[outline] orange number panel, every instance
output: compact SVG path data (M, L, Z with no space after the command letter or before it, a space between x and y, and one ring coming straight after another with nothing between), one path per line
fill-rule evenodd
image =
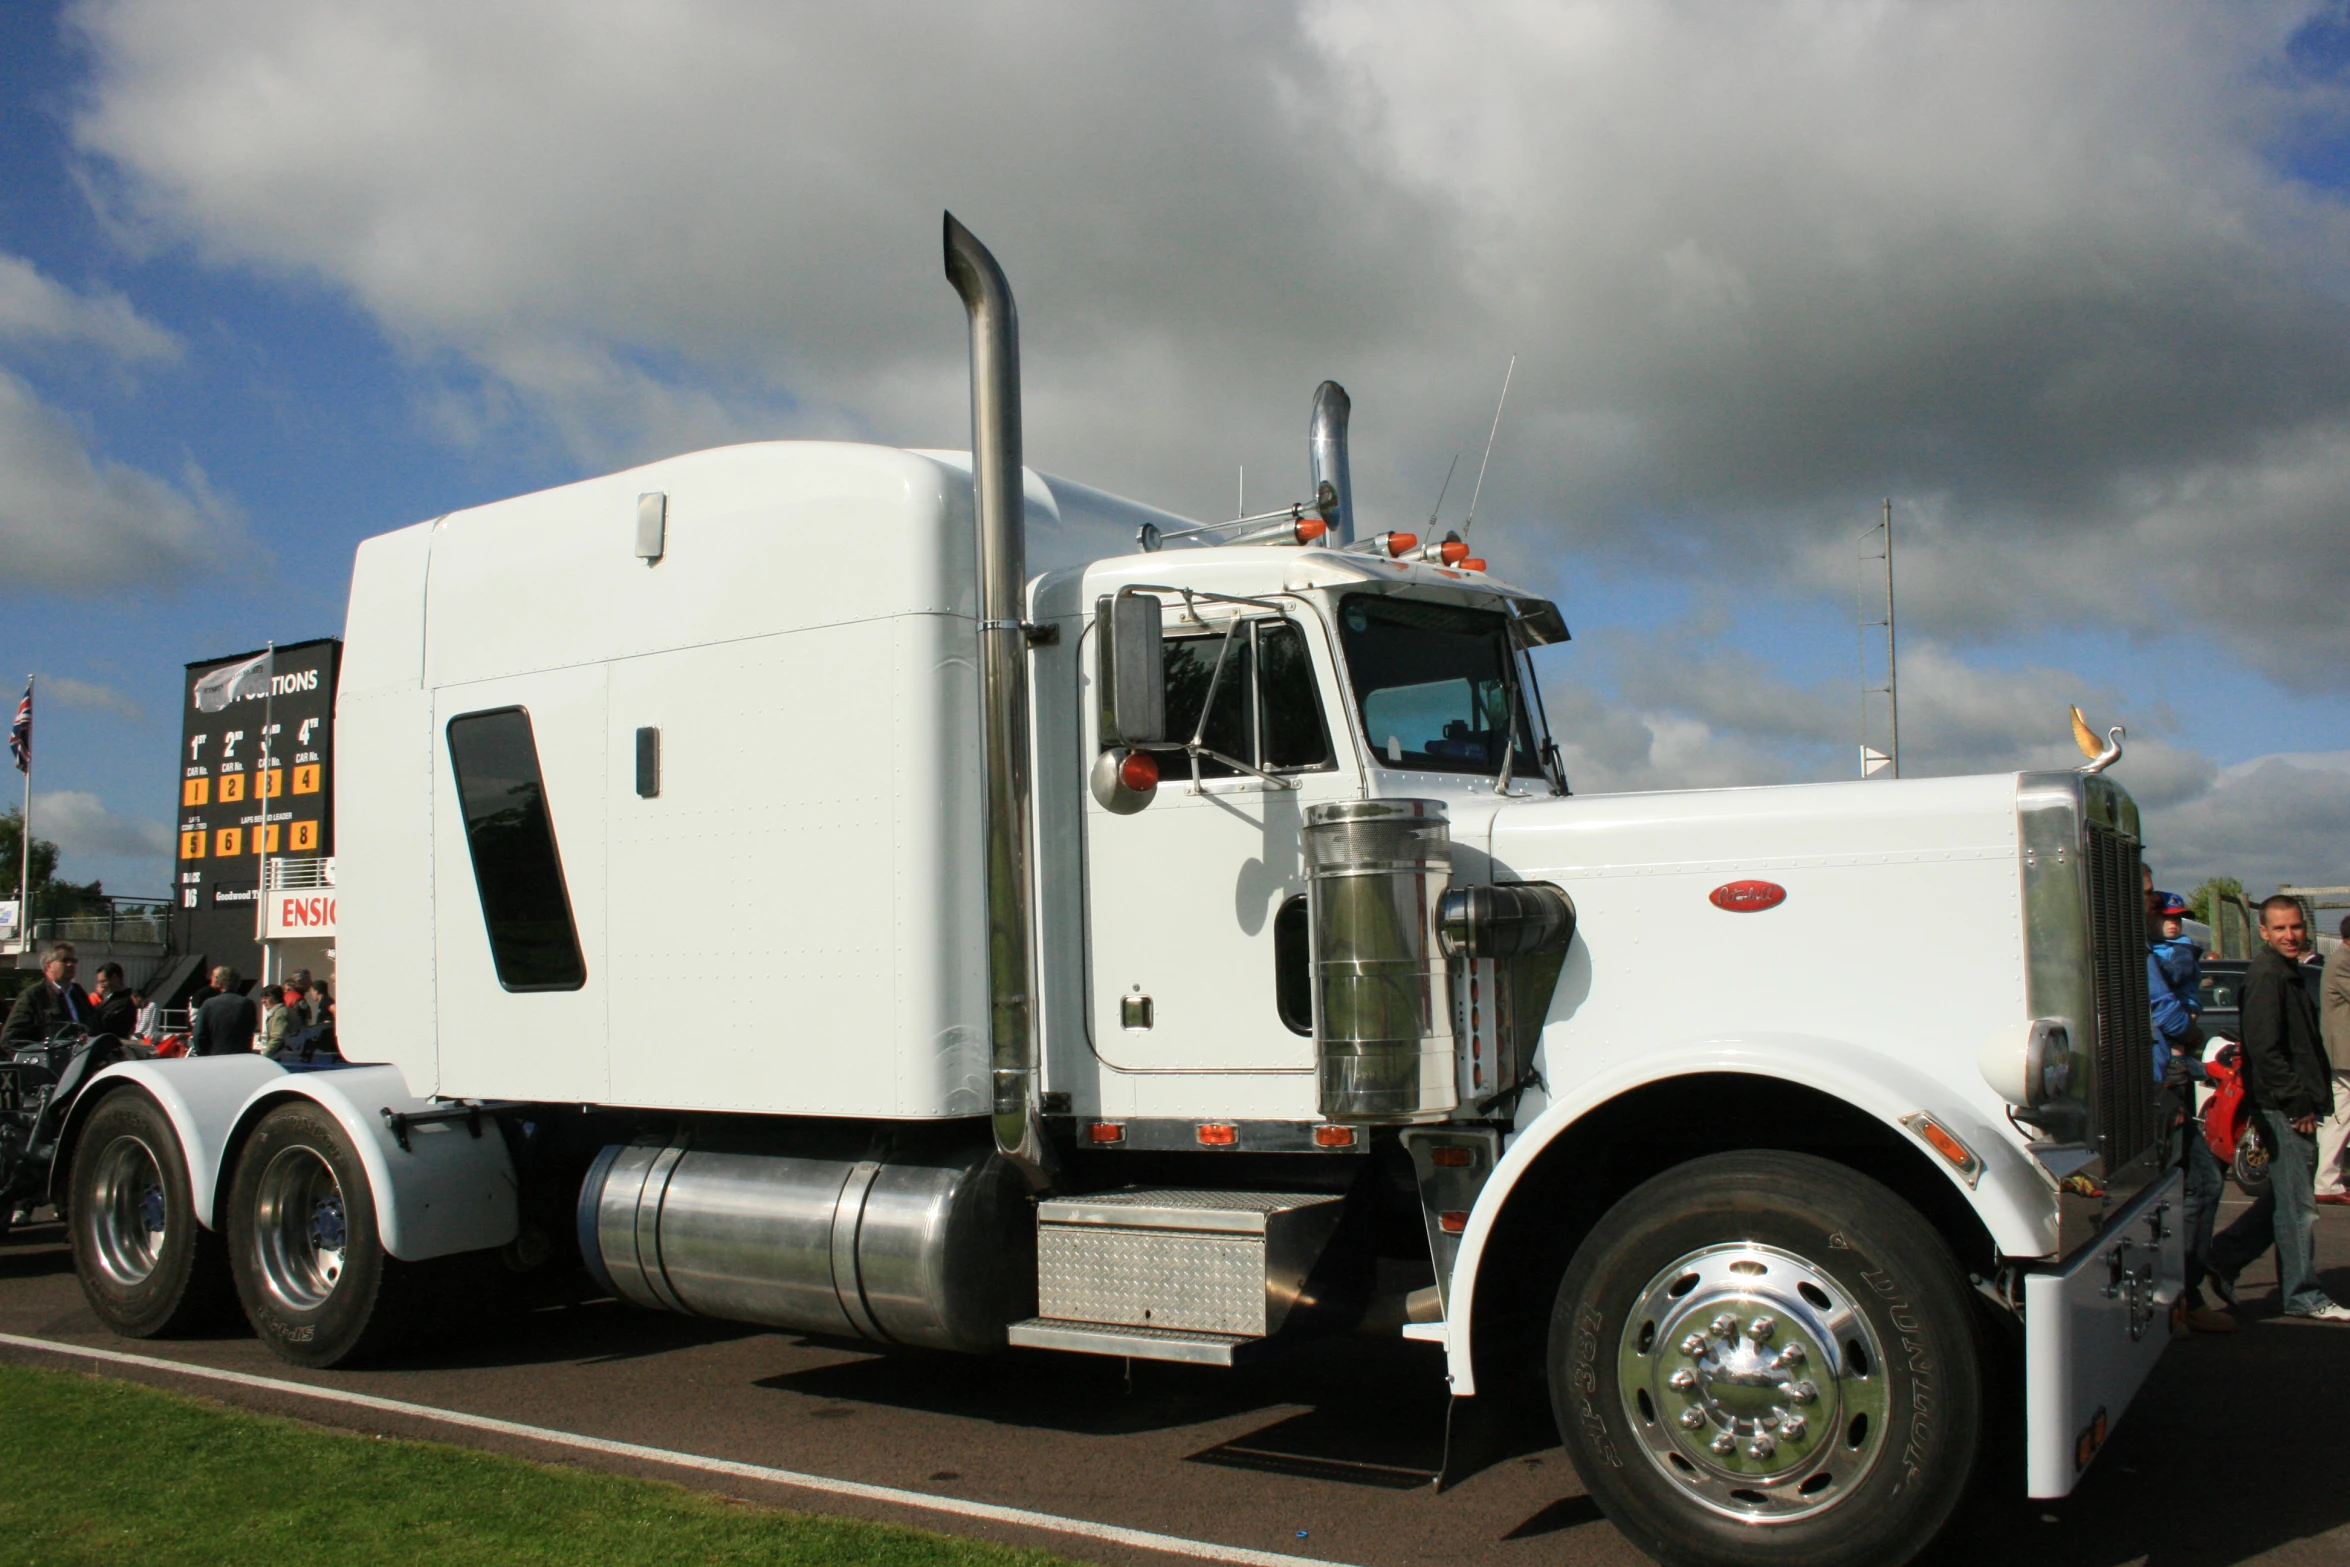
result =
M239 827L217 829L214 835L214 853L216 857L234 857L242 852L242 831Z
M224 803L241 802L245 797L245 775L241 773L231 773L220 776L219 800Z
M295 851L313 850L317 848L319 822L312 820L297 820L290 824L290 848Z
M293 791L297 794L311 794L320 792L320 763L297 765L293 770Z
M265 798L275 798L283 793L284 779L284 769L272 767L260 773L260 797Z
M209 803L210 781L209 777L197 777L183 780L183 807L199 807Z
M205 857L206 852L207 834L202 828L180 833L179 855L180 859L192 859Z
M275 823L264 826L258 826L252 831L253 845L253 852L257 854L271 854L279 852L280 825Z

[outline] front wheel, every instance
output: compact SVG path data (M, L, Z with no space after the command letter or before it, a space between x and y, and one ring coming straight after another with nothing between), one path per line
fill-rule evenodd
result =
M1788 1152L1713 1155L1677 1167L1633 1190L1600 1220L1570 1263L1552 1316L1548 1358L1550 1390L1562 1438L1592 1496L1633 1542L1665 1562L1693 1567L1894 1567L1921 1552L1947 1523L1972 1473L1983 1418L1982 1359L1966 1283L1942 1238L1888 1189L1836 1163Z
M413 1271L383 1251L378 1238L371 1182L341 1125L313 1103L283 1104L264 1116L241 1151L227 1207L228 1251L239 1298L256 1332L279 1357L298 1365L323 1368L382 1359L406 1340L412 1319Z

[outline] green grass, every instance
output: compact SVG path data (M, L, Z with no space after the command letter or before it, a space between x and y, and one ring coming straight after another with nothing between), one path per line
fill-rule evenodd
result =
M901 1528L757 1508L656 1482L572 1470L446 1445L361 1436L229 1409L149 1388L71 1373L0 1364L0 1564L281 1567L418 1567L419 1563L542 1564L631 1567L637 1564L869 1564L873 1567L1059 1567L1059 1558Z

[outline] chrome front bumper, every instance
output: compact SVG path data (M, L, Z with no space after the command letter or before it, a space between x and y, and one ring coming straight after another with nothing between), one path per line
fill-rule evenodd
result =
M2173 1313L2184 1292L2183 1176L2173 1168L2147 1187L2086 1247L2055 1269L2031 1274L2025 1280L2026 1400L2028 1492L2035 1499L2061 1498L2073 1490L2169 1342Z

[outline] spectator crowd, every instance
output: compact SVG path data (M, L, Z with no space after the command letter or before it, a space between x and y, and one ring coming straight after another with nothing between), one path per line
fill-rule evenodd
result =
M93 989L81 989L75 946L58 941L45 952L41 979L19 994L0 1027L0 1048L39 1043L77 1026L91 1035L107 1034L148 1048L158 1055L215 1055L254 1051L276 1057L333 1054L334 1000L327 986L302 969L282 983L249 988L233 967L215 967L179 1016L168 1016L157 1000L126 984L122 965L109 961L98 968Z

